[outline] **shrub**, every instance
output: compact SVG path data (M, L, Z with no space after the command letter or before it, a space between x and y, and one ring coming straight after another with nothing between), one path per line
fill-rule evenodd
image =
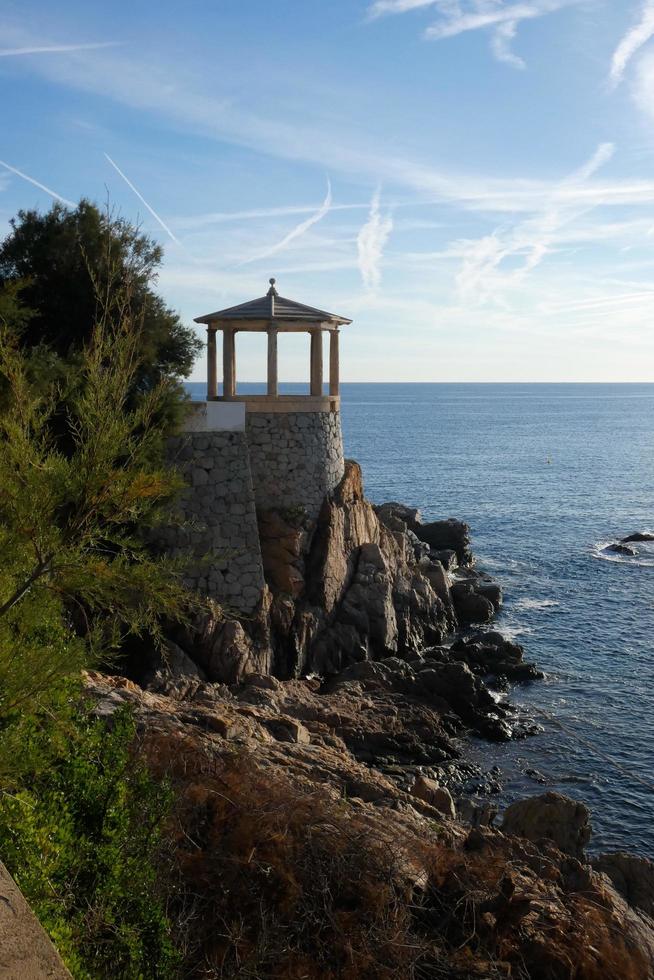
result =
M160 868L165 867L164 823L171 805L171 789L155 780L134 753L135 726L131 717L124 709L113 715L110 725L92 717L87 707L60 706L56 725L49 714L36 715L22 725L22 735L33 767L16 793L0 795L0 854L76 979L87 980L114 978L165 980L177 975L178 961L165 908Z

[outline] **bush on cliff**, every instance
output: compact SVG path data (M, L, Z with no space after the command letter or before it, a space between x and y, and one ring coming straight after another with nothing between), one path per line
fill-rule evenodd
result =
M162 828L170 808L170 791L151 777L145 765L133 756L134 724L126 711L115 714L110 727L73 701L59 709L55 722L50 712L33 715L21 730L32 764L17 792L0 794L0 854L77 980L96 980L121 977L160 980L176 976L179 964L165 907L161 868L165 866L165 848Z
M58 677L74 675L81 664L107 655L125 633L157 635L162 618L178 619L197 601L181 585L179 566L164 557L153 557L142 532L168 519L167 507L181 484L176 475L157 462L164 431L158 411L170 392L164 381L132 403L132 383L138 368L138 322L127 320L98 322L76 368L63 383L34 384L30 377L28 360L9 321L0 322L0 375L6 384L5 403L0 414L0 546L4 558L0 570L0 725L27 709L56 685ZM53 417L57 415L59 432L64 426L69 450L64 453L53 433ZM5 763L13 758L0 750L0 774Z

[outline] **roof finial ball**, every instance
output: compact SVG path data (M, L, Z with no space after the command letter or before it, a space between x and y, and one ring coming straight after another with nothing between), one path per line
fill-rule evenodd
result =
M278 295L275 287L276 283L276 281L275 277L271 277L269 280L270 286L270 288L268 292L268 295Z

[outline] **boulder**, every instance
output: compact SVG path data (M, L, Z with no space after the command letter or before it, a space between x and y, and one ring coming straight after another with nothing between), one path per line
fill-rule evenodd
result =
M495 614L495 608L490 600L477 592L475 584L470 580L461 580L454 583L450 591L457 616L461 624L483 623L491 621Z
M457 552L452 549L447 549L437 550L431 549L431 556L435 561L439 561L443 566L446 571L450 572L455 570L458 566Z
M451 793L446 788L442 787L435 781L421 775L417 775L409 791L415 797L427 803L446 817L450 819L456 819L456 811L453 799Z
M436 594L446 606L451 605L450 586L450 580L442 563L437 560L430 560L429 562L421 566L421 571L427 579Z
M555 792L548 792L541 795L518 801L510 805L504 812L501 829L504 834L519 836L535 842L547 839L551 841L563 852L581 861L584 861L584 850L591 836L590 813L585 805Z
M646 858L622 852L604 853L590 861L594 870L608 875L616 889L628 903L632 907L640 909L654 919L654 864Z
M277 741L298 744L310 744L311 738L309 731L296 719L283 717L267 720L264 725Z
M503 600L503 593L500 585L494 582L481 580L477 582L475 589L476 593L487 599L493 606L496 611L500 610Z
M445 520L437 521L424 524L418 524L413 528L414 532L421 540L426 542L434 550L452 549L456 553L459 564L464 566L473 564L473 558L470 546L469 527L466 523L452 518Z
M375 511L380 521L391 529L395 529L393 523L396 527L398 522L415 532L416 525L421 524L421 514L418 509L409 507L397 502L388 502L375 507Z
M633 557L638 555L638 550L631 545L623 542L616 542L606 546L603 550L606 552L615 553L628 556Z
M187 653L171 640L166 640L163 645L162 652L162 666L161 670L164 675L173 679L177 679L185 677L197 678L199 680L206 680L206 675L202 668L197 665Z

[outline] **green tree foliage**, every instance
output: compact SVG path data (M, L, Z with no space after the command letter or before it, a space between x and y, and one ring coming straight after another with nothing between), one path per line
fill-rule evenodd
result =
M87 708L60 706L55 724L51 714L36 713L23 727L23 735L34 769L25 772L22 787L12 794L0 793L0 854L77 980L102 980L112 978L164 980L177 975L178 962L165 909L160 868L167 866L165 840L162 830L171 805L170 790L155 781L134 755L135 726L127 711L119 710L109 724L93 718Z
M69 359L90 342L93 325L98 319L99 309L118 283L130 282L130 313L139 326L139 367L131 381L140 391L155 387L164 378L179 380L189 374L200 345L193 330L184 326L177 314L167 306L152 288L162 257L162 248L127 221L100 210L88 201L82 200L74 210L56 202L45 215L34 210L20 212L11 222L12 230L0 245L0 286L22 284L22 302L33 312L28 329L23 332L21 342L27 348L45 347L60 358Z
M134 725L120 714L107 726L80 705L80 670L114 654L125 634L157 638L164 621L185 619L199 602L183 588L179 566L153 554L147 543L148 530L170 521L169 506L180 486L179 478L159 461L166 430L161 406L174 397L175 379L164 378L141 391L136 383L143 360L141 320L133 316L129 281L116 291L114 282L77 356L45 379L35 371L35 358L20 341L31 322L15 286L0 291L0 378L4 383L0 414L0 707L0 853L78 979L172 977L176 963L158 883L160 846L169 797L132 754Z
M9 400L0 416L0 548L4 557L0 569L0 718L23 706L39 690L47 689L62 669L74 670L93 647L98 625L102 626L101 639L106 644L108 624L116 640L121 631L156 634L163 618L179 619L194 601L181 585L178 567L164 557L152 557L143 532L168 518L168 505L180 485L177 477L155 461L163 434L159 410L169 393L170 382L163 381L131 403L131 385L138 366L138 332L133 321L122 319L117 327L108 320L97 324L75 371L70 372L65 385L36 386L30 381L27 358L9 324L0 325L0 374L6 382ZM65 424L69 452L62 452L53 434L53 415ZM84 650L79 649L80 622L85 636Z

